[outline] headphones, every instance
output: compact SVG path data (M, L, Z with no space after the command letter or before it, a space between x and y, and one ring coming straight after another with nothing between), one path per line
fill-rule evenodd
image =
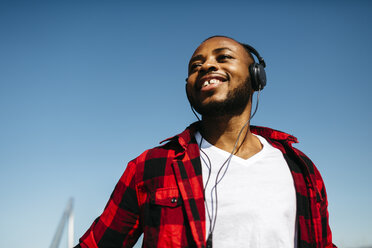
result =
M259 64L254 61L249 67L249 72L251 77L251 81L252 89L255 91L259 91L263 89L266 85L266 73L264 69L266 66L266 64L264 60L254 48L248 44L240 43L248 52L255 55L258 60Z
M266 74L265 70L266 64L264 60L259 54L256 49L249 45L248 44L240 43L245 49L248 53L255 55L258 60L259 63L253 62L249 67L249 71L251 78L251 85L253 90L255 91L259 91L263 89L266 85ZM186 78L186 83L188 79L189 78Z

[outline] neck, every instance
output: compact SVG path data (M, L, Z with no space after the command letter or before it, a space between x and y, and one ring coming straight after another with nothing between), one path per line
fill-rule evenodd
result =
M236 140L239 133L245 124L249 122L249 118L243 118L239 116L219 116L213 117L209 116L207 117L203 117L201 125L201 132L203 137L210 143L214 145L223 144L231 144L232 147ZM243 133L250 132L249 128L249 124L244 128Z
M246 107L240 114L236 115L212 116L203 116L201 124L201 129L200 131L204 139L213 145L228 152L232 152L240 131L243 131L239 138L234 154L238 156L246 159L258 152L262 148L261 144L257 138L250 132L249 125L251 109L251 100ZM248 122L248 123L245 127L244 125Z

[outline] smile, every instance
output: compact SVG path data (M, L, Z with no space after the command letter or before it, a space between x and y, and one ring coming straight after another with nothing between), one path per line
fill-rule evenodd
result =
M227 81L227 78L223 76L219 75L210 75L202 77L198 84L200 89L202 90L206 90L215 88L216 87L222 83Z
M215 84L220 83L222 82L218 79L214 79L214 78L206 81L202 84L202 88L207 86L211 84Z

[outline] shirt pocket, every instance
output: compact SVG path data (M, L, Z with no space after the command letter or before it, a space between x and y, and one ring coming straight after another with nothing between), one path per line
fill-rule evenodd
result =
M182 202L178 188L174 187L175 188L158 188L153 190L149 192L149 200L148 211L145 211L145 225L149 227L156 227L163 226L162 230L167 231L168 229L172 229L176 226L183 226L184 222L184 215L182 206Z
M181 205L183 203L182 202L178 188L159 188L150 193L150 200L151 204L157 205L160 206L174 208Z

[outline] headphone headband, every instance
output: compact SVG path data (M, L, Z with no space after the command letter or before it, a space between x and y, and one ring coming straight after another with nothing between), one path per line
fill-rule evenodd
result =
M240 43L244 48L248 50L248 51L256 56L259 62L259 64L261 64L265 69L266 65L266 64L264 60L260 55L256 49L249 45L248 44Z

